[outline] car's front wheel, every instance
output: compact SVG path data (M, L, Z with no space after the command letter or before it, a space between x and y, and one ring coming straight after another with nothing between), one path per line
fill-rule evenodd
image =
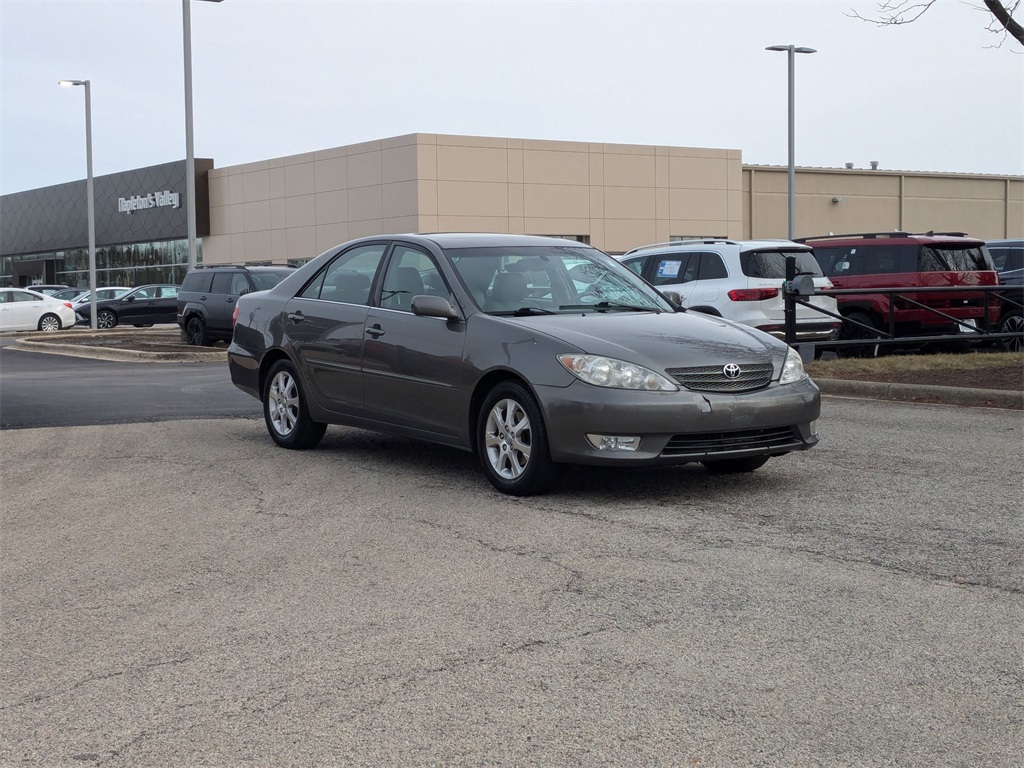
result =
M194 316L186 324L185 336L188 344L198 346L208 346L210 344L206 329L205 324L201 318Z
M539 407L531 393L523 386L515 382L507 381L499 384L487 395L477 419L477 450L483 469L494 487L507 494L521 496L541 493L549 489L557 477L557 469L550 457L545 426Z
M754 456L756 457L736 458L732 459L710 460L701 462L710 473L723 474L745 473L754 471L762 466L769 460L769 456Z
M97 318L97 327L100 329L111 329L117 326L118 322L118 319L115 313L110 310L105 309L98 311Z
M1024 315L1020 309L1013 309L1004 314L1000 321L998 329L998 333L1020 333L1024 332ZM1009 352L1019 352L1024 351L1024 338L1019 336L1015 338L1008 338L1000 339L999 342L1002 349Z
M38 330L46 332L52 332L61 330L62 326L61 320L58 316L51 313L47 313L40 318L38 325Z
M315 447L325 434L327 424L313 421L309 415L302 387L294 368L288 360L280 360L272 366L269 372L263 398L265 420L272 439L279 445L285 448L300 450Z

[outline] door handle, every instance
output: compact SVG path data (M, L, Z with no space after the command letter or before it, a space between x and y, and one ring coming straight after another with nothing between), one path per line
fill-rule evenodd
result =
M290 320L295 323L300 323L305 320L304 314L300 311L297 312L289 313L287 317Z
M373 326L365 329L366 333L374 337L375 339L385 334L385 332L378 323Z

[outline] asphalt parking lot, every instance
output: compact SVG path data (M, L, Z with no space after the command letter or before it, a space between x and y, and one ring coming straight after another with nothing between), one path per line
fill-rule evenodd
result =
M277 450L267 436L254 399L248 414L210 376L188 398L222 397L226 418L185 419L166 405L185 384L143 380L162 410L156 421L0 430L0 547L0 765L681 765L685 766L1022 765L1024 579L1020 473L1024 420L1017 411L825 398L820 447L776 460L747 478L714 477L698 467L624 471L570 469L554 494L530 499L505 498L492 490L468 454L334 426L318 450L300 453ZM23 353L0 349L3 409L38 383L10 362ZM81 363L74 377L101 391L104 363ZM102 420L121 421L144 404L117 397L126 407Z

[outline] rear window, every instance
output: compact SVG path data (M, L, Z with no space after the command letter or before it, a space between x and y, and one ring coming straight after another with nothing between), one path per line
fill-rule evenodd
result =
M972 247L966 248L954 246L934 245L922 246L920 250L919 267L920 271L983 271L992 269L982 247Z
M250 272L250 276L254 284L257 291L268 290L274 287L286 277L294 273L295 270L289 269L283 269L279 271L268 271Z
M814 276L821 277L823 272L811 251L751 251L740 253L741 268L744 274L749 277L784 280L786 276L786 256L796 256L797 273L808 273Z

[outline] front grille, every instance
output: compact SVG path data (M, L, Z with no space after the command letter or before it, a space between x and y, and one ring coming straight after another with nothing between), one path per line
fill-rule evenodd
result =
M749 363L740 365L740 375L735 378L728 378L724 372L724 366L706 366L683 368L672 368L665 371L678 383L689 390L711 392L736 392L749 391L764 388L770 383L773 372L772 363Z
M736 451L798 449L801 442L793 427L778 427L761 429L719 432L676 434L669 440L662 452L666 456L691 455L699 456Z

